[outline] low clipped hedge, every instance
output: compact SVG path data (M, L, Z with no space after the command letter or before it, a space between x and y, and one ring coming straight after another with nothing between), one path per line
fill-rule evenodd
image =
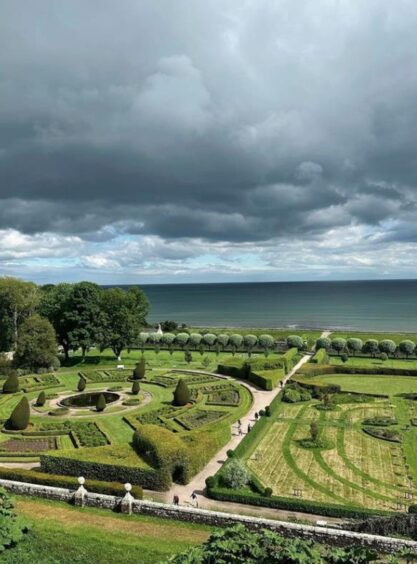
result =
M325 348L320 348L314 355L311 359L310 362L314 364L328 364L329 360L328 354Z
M58 454L44 454L40 456L41 471L51 474L70 476L78 476L83 475L86 479L97 480L104 480L110 482L129 482L132 484L139 485L145 488L160 491L165 491L169 489L172 483L170 475L165 472L158 469L150 468L145 468L105 463L91 460L80 460L76 458L61 456Z
M326 364L322 365L318 365L307 363L302 366L299 373L308 376L314 376L330 374L357 374L370 375L417 376L417 369L391 368L379 365L375 367L358 366L340 365L330 365Z
M77 489L78 485L75 476L56 475L37 471L17 468L8 468L0 467L0 479L14 480L15 481L71 489ZM121 483L87 479L85 485L87 491L122 497L125 493L124 485ZM141 486L133 484L131 493L137 499L143 499L143 490Z
M269 391L274 389L283 376L284 363L280 359L271 361L267 359L263 360L259 359L242 363L239 359L232 358L227 360L224 364L219 364L217 368L217 373L249 381L263 389Z

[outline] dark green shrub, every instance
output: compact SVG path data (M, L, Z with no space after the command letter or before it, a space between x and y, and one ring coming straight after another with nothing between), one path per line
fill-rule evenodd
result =
M190 392L186 383L184 379L180 379L177 384L176 388L174 392L173 401L173 405L178 406L184 406L188 404L190 400Z
M271 409L269 405L265 407L265 414L268 418L271 414Z
M77 389L79 392L83 392L85 390L86 386L86 380L82 377L80 377L80 378L77 385Z
M96 410L99 412L103 412L106 407L106 402L105 398L103 394L100 394L97 400L96 406Z
M205 483L207 488L211 488L215 486L216 481L214 477L215 476L210 476L206 478ZM417 506L412 506L415 507L416 507L417 510Z
M15 393L19 391L20 390L18 377L16 372L12 372L8 377L4 383L3 386L3 393Z
M7 492L2 488L0 488L0 553L3 553L5 550L14 548L18 542L22 540L24 534L28 532L28 527L22 519L17 517L16 516L13 510L14 506L12 500ZM6 558L2 562L7 562L12 561Z
M265 416L266 413L264 409L261 409L259 412L259 416Z
M230 449L227 452L227 456L228 458L232 458L236 455L235 454L234 450Z
M346 362L350 359L349 358L347 353L342 353L340 356L340 357L342 361L342 362Z
M132 386L132 394L134 395L138 395L140 390L140 385L139 380L134 380Z
M380 354L380 358L383 362L384 361L388 360L388 354L384 352L381 352Z
M29 423L30 417L30 408L29 403L26 397L27 396L23 396L20 401L17 405L12 412L8 421L7 422L7 428L13 430L22 430L26 429Z
M291 348L295 348L298 350L302 350L304 347L304 343L303 338L297 335L289 335L286 340L287 345L291 350Z
M415 514L417 514L417 505L415 504L411 505L410 505L408 509L408 513Z
M135 368L133 372L132 379L135 380L141 380L145 378L145 358L142 356L141 360L137 363Z
M46 395L44 391L41 391L38 396L36 403L36 405L40 407L44 406L44 405L46 401Z
M191 363L192 359L192 353L188 350L186 350L184 354L184 359L187 364Z
M264 493L265 497L269 498L271 497L273 492L272 488L268 487L266 487L264 491Z

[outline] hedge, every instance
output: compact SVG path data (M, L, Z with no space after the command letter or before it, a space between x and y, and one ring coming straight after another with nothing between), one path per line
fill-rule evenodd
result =
M299 353L298 348L294 347L288 350L282 357L283 362L286 373L287 373L295 366L297 357Z
M383 516L392 515L392 512L344 506L340 506L335 504L330 504L305 500L273 496L268 497L255 492L245 491L240 492L238 491L215 486L207 487L207 493L210 498L221 501L227 501L277 509L281 509L325 516L340 518L364 518L372 516Z
M217 373L249 381L260 387L262 389L270 391L278 384L283 375L281 372L283 366L282 362L271 361L258 359L254 362L249 361L242 364L241 360L232 358L223 364L219 364L217 368ZM273 366L275 368L269 368Z
M320 365L320 366L309 363L302 366L298 374L303 374L307 376L313 376L329 374L352 374L375 375L410 376L417 376L417 369L391 368L382 366L374 367L356 367L345 365Z
M40 456L40 462L41 470L49 474L55 474L67 476L78 476L83 475L85 478L97 480L103 479L109 482L128 482L149 489L164 491L169 489L171 485L171 477L165 472L159 469L128 466L85 460L63 456L58 453L56 454L44 454ZM96 451L101 447L91 447Z
M0 467L0 478L5 479L56 487L60 487L75 490L78 486L76 479L72 476L57 475L19 468L8 468ZM87 480L85 486L87 490L95 493L99 493L116 496L124 496L125 493L124 484L115 482L110 483L105 481L97 480ZM137 499L143 499L143 490L141 486L133 485L131 493Z
M314 355L311 359L310 362L314 364L328 364L329 360L329 358L326 349L322 348L321 347Z

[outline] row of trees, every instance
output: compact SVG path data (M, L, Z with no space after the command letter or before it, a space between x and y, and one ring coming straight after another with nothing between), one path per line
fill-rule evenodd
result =
M332 339L323 337L316 340L316 349L332 350L339 354L346 352L354 356L360 353L368 354L374 356L381 353L391 356L397 354L401 354L408 357L416 351L416 343L408 339L401 341L398 345L392 340L388 339L384 339L380 341L373 339L369 339L365 341L359 338L351 338L345 339L340 337Z
M15 350L16 365L33 368L54 366L57 352L56 347L57 343L61 346L67 359L70 351L81 349L83 357L92 346L99 346L101 350L110 347L118 358L125 348L136 343L145 324L149 306L146 296L139 288L133 287L126 291L119 288L104 289L94 283L88 282L69 284L48 285L40 287L33 283L13 278L1 278L0 283L0 351Z

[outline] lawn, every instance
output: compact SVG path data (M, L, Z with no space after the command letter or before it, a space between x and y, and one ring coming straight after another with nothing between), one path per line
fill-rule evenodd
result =
M204 542L210 534L210 527L143 516L124 516L97 509L85 508L81 510L62 503L18 496L16 500L16 512L32 524L32 530L22 542L1 556L0 561L10 564L32 564L33 562L45 564L67 564L93 562L108 564L119 562L127 564L162 562L172 555Z
M347 361L343 362L340 356L331 355L329 358L330 364L337 365L342 365L358 367L375 368L393 368L417 370L417 359L394 358L390 358L384 361L379 358L365 357L356 357L350 356Z
M296 376L296 380L300 382L308 382L309 384L318 385L337 384L341 386L344 391L363 393L371 393L382 394L391 396L397 394L412 392L417 392L417 377L381 375L345 374L328 374L312 377Z

